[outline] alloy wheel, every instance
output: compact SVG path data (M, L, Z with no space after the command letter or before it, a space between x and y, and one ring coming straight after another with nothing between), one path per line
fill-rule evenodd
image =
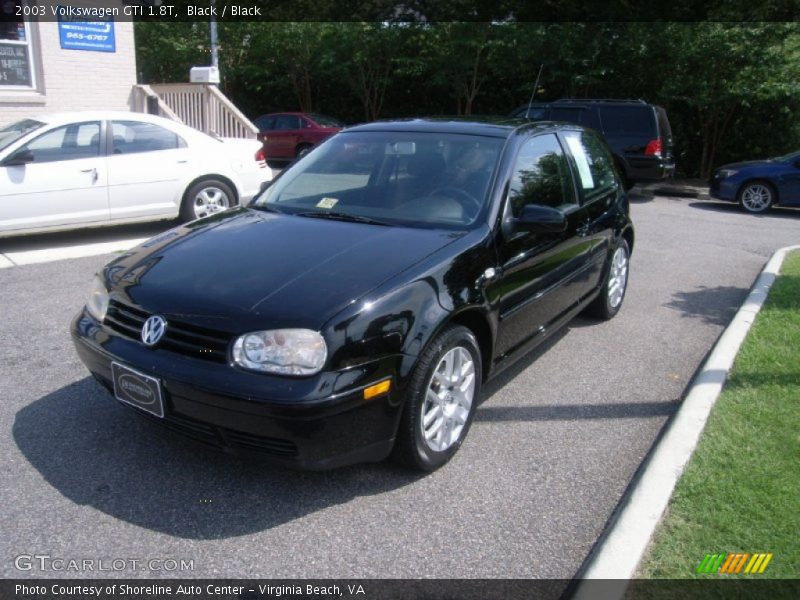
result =
M608 284L608 301L611 308L616 308L622 301L626 287L628 270L628 258L627 253L624 247L618 247L613 256L610 269Z
M201 218L206 217L226 209L230 207L230 200L224 190L213 186L203 187L195 196L193 203L194 214L195 218Z
M772 192L765 184L752 184L743 190L741 200L742 204L747 211L754 212L762 212L768 208L772 202Z
M458 441L469 417L475 393L475 364L469 351L461 346L456 346L442 356L432 375L426 390L426 395L423 403L421 424L423 440L430 449L437 452L445 451Z

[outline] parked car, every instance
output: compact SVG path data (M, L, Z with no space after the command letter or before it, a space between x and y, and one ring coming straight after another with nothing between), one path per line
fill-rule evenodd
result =
M763 213L776 204L787 206L800 206L800 152L794 152L789 154L768 159L728 164L720 167L713 172L710 182L710 196L720 200L736 202L746 211L752 213Z
M173 121L150 115L125 112L76 112L45 115L19 121L0 129L0 236L182 217L186 221L207 216L254 197L272 177L259 143L255 140L217 139Z
M342 129L344 124L333 118L313 113L289 112L291 113L272 113L255 118L254 123L259 130L259 139L263 142L266 160L292 160L305 154L317 145Z
M593 128L600 132L612 150L615 162L627 188L638 182L654 181L672 177L675 169L673 150L673 137L666 111L661 107L647 103L642 100L592 100L562 99L549 103L519 106L511 115L515 117L526 117L535 120L549 120L570 122Z
M122 402L172 429L236 453L254 453L300 467L323 468L392 457L416 469L433 470L450 460L467 435L483 383L528 353L584 309L603 320L615 316L623 303L634 236L627 198L617 178L610 151L595 132L570 124L414 120L372 123L345 130L284 171L249 207L227 211L173 230L113 260L96 276L86 305L74 319L70 328L78 354L95 378Z

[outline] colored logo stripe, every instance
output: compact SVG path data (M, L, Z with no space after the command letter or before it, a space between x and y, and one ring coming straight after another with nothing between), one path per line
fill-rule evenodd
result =
M716 554L706 554L696 570L697 574L704 573L739 574L760 574L764 572L767 566L773 557L773 553L758 553L754 554L744 553L720 553Z

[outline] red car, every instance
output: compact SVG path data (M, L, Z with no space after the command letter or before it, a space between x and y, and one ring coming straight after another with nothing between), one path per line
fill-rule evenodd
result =
M285 113L272 113L258 117L253 121L259 130L258 138L263 142L264 153L267 160L292 160L305 154L315 146L342 129L344 124L333 118L313 113L289 112Z

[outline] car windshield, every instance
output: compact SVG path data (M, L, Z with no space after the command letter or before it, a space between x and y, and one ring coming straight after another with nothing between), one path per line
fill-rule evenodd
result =
M795 160L800 159L800 151L796 151L791 153L773 158L769 159L776 162L792 162Z
M319 125L323 127L332 127L339 128L344 127L344 124L340 121L334 118L314 113L310 113L309 116Z
M38 128L42 127L45 123L31 119L23 119L0 129L0 151L6 148L30 132Z
M252 205L257 208L314 217L348 220L369 220L383 224L460 229L474 225L486 206L490 183L503 146L503 139L462 134L403 132L344 132L335 136L289 168Z

